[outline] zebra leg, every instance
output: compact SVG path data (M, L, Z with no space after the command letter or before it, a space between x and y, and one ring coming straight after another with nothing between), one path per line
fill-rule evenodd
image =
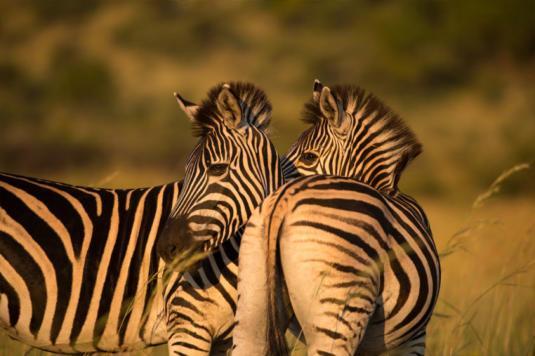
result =
M353 355L364 334L368 321L374 310L379 288L378 269L372 267L373 262L364 260L356 261L354 257L360 251L354 246L343 246L328 240L329 235L316 239L309 236L318 236L318 231L309 231L292 234L293 227L288 227L288 231L280 242L280 254L282 267L292 306L304 333L309 355Z
M183 280L168 302L167 307L168 345L170 355L209 355L215 353L226 353L222 348L226 342L227 348L232 344L229 340L233 325L233 318L234 312L229 304L220 302L219 292L215 286L200 288L189 281ZM218 342L220 346L217 351L211 347Z
M238 305L236 315L236 325L233 338L233 355L261 355L267 352L266 337L267 292L266 279L267 240L263 236L264 225L258 208L249 220L240 245L238 280Z

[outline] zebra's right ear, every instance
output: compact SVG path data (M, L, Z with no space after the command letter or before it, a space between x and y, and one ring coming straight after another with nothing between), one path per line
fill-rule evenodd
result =
M185 99L180 95L176 92L175 91L174 95L179 105L183 111L190 120L190 121L194 121L199 108L199 105L192 103Z
M324 86L323 85L318 79L316 79L314 80L313 93L313 99L315 103L319 102L319 97L320 99L321 92Z

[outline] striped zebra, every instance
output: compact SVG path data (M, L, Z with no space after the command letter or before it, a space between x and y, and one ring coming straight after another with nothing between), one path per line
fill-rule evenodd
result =
M425 331L437 299L440 282L440 264L429 225L422 209L413 199L399 191L397 185L405 166L421 152L421 146L403 122L376 98L353 86L337 86L330 89L316 82L312 101L306 105L305 120L312 125L289 150L283 171L290 176L297 173L306 175L283 186L265 200L253 215L244 233L239 261L239 300L234 335L235 355L266 354L279 355L287 353L283 332L289 317L287 309L290 304L303 330L309 355L354 355L400 354L423 355L425 348Z
M164 287L160 278L153 278L164 265L157 255L155 244L178 197L181 182L174 182L166 185L137 189L105 189L82 187L4 173L0 177L0 328L19 341L47 351L67 353L132 350L166 342L166 330L163 317L163 296Z
M56 352L127 351L167 342L166 322L170 322L173 339L178 342L194 334L196 329L209 332L212 354L229 348L234 315L239 233L228 232L217 242L206 241L215 252L199 264L198 269L184 274L172 273L164 283L161 274L163 263L155 253L166 254L166 241L181 244L173 252L187 252L183 241L175 239L174 229L180 228L173 219L182 181L162 186L139 189L104 189L81 187L4 173L0 177L0 282L0 325L10 336L38 348ZM244 111L251 126L262 132L269 123L271 108L263 93L249 84L231 83L227 89L237 93L246 105ZM176 94L179 104L188 117L195 118L198 111L208 116L214 108L233 104L227 101L215 102L216 95L223 86L218 86L201 106L194 105ZM238 127L240 131L260 149L273 150L250 133L255 130ZM163 315L164 308L169 302L173 307L168 317ZM190 344L188 353L205 345ZM269 177L264 177L268 187L272 184ZM188 315L194 309L196 315Z
M195 266L194 272L188 272L166 291L169 354L186 355L201 355L223 353L230 349L237 295L237 259L241 232L254 209L283 182L278 155L266 133L271 117L271 106L263 91L248 83L233 82L216 86L208 93L208 99L197 105L179 97L181 105L193 121L195 130L200 139L187 161L184 183L179 198L172 210L169 220L158 241L158 253L170 266L183 263L201 251L217 250Z

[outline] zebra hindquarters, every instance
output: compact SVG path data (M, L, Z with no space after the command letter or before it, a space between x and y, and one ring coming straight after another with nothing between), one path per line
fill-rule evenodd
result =
M296 218L291 220L285 229L280 241L280 253L282 268L292 306L304 333L309 355L353 355L363 337L370 317L374 311L376 299L380 291L380 264L362 251L358 244L350 243L331 231L321 229L321 224L301 224Z
M248 222L241 241L239 257L238 280L238 300L236 316L236 325L233 336L234 345L232 354L236 356L263 355L270 354L271 348L266 338L268 327L268 306L269 298L268 293L267 270L268 249L267 228L264 214L272 211L275 200L275 196L270 196L255 210Z

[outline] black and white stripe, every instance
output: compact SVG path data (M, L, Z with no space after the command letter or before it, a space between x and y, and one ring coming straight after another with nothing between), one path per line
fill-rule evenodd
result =
M306 120L313 124L287 153L284 171L290 176L299 174L312 175L299 178L285 185L268 197L254 213L245 231L239 258L239 299L234 338L236 355L263 354L281 355L287 352L283 332L289 319L288 308L290 304L303 330L309 355L373 355L385 353L422 355L425 348L425 330L437 299L440 282L440 264L428 222L423 211L413 199L399 192L397 184L404 167L421 152L420 145L404 123L376 98L355 87L335 87L331 90L316 81L313 99L306 107Z
M172 267L185 265L190 258L197 256L200 251L216 251L196 265L195 272L186 273L179 282L171 284L166 292L169 350L171 354L189 355L225 352L231 345L231 337L237 294L237 256L241 231L255 208L282 183L282 178L277 153L265 131L269 124L271 113L271 106L263 92L251 84L234 82L217 86L208 93L208 98L198 106L176 95L180 104L189 115L200 138L199 142L188 159L182 191L158 243L158 253Z
M0 174L0 326L11 336L23 342L45 350L61 352L123 351L166 342L166 331L163 316L163 281L157 276L164 263L157 256L155 244L178 197L180 182L160 186L140 189L101 189L75 186L11 174Z

